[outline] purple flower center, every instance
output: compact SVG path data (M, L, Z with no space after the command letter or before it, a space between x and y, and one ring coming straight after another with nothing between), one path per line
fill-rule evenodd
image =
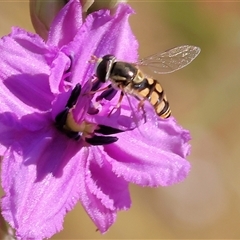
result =
M77 84L74 89L73 89L64 109L55 117L55 124L56 128L70 138L76 140L76 141L81 139L90 144L91 145L103 145L110 144L117 141L118 139L117 137L109 136L101 136L104 135L109 135L118 133L123 131L118 129L103 125L98 125L94 123L91 123L85 120L83 120L79 123L75 121L72 110L74 109L77 102L79 98L81 91L81 85Z

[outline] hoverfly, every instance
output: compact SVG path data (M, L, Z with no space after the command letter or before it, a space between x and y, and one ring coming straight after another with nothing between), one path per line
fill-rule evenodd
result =
M99 59L92 55L92 61L99 62L96 71L97 80L105 84L109 79L111 83L106 89L112 88L122 91L117 105L115 108L119 107L125 93L135 96L139 101L139 108L143 107L144 101L148 100L154 108L158 116L163 118L167 118L172 114L164 91L159 81L148 77L139 69L139 66L146 66L151 69L154 73L165 74L176 71L188 65L197 57L200 52L200 48L195 46L187 45L183 45L171 49L164 52L155 54L140 60L136 63L131 63L122 61L118 61L114 55L106 55Z

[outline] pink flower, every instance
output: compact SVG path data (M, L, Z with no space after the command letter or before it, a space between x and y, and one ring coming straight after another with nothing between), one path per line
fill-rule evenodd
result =
M125 97L120 108L108 117L109 112L118 100L117 96L110 101L103 99L96 105L96 97L89 93L91 89L91 79L94 73L94 64L88 63L92 55L101 56L111 53L120 59L131 62L136 61L138 44L130 29L128 18L133 11L127 4L120 4L114 15L110 15L109 10L101 10L89 15L83 23L81 17L81 6L77 0L70 0L59 13L53 22L46 44L38 35L14 28L11 34L2 38L0 42L1 59L0 80L0 155L4 156L2 164L2 186L5 192L2 202L2 214L16 231L16 236L20 239L39 239L48 238L62 229L62 225L65 214L70 211L79 200L88 214L102 233L106 232L116 219L117 211L129 209L131 203L128 186L130 182L144 186L167 186L183 180L190 170L190 165L185 159L189 151L189 133L178 126L173 118L163 120L158 117L150 105L146 102L146 121L143 120L143 114L135 113L136 118L133 117L133 111ZM136 101L130 96L134 106Z

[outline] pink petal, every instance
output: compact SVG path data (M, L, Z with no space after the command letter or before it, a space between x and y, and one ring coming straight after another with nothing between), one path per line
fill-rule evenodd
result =
M129 208L131 204L130 196L128 187L128 183L122 178L115 175L112 171L111 166L107 161L103 152L102 147L99 147L89 152L88 158L89 166L89 172L86 179L89 188L92 194L96 195L96 196L101 202L104 206L110 209L115 211L124 209L125 210ZM102 163L100 165L96 161L96 159L101 159Z
M47 43L50 45L57 46L60 48L65 45L72 41L81 25L82 25L82 11L81 6L78 0L70 0L61 10L57 16L55 18L52 24L50 29Z
M2 198L2 213L6 220L16 229L16 233L19 238L26 239L39 239L48 238L62 229L63 219L66 213L72 209L78 200L81 189L79 185L81 172L79 162L84 161L81 156L76 154L82 146L77 142L69 140L50 126L34 132L25 130L23 135L20 128L15 128L15 137L9 146L5 139L0 137L1 144L5 144L7 149L4 155L2 167L2 183L6 195Z
M51 72L49 77L49 81L50 87L52 92L57 94L57 93L61 92L66 91L64 81L68 80L67 79L67 75L65 78L65 74L70 70L71 66L71 62L70 57L63 53L64 52L59 52L56 56L51 65ZM67 86L68 88L70 87L68 86Z
M189 152L189 147L188 142L190 138L189 133L176 124L175 120L172 118L165 120L158 118L155 126L152 121L148 121L143 125L133 130L118 134L119 140L115 143L105 147L105 150L108 155L116 161L109 159L110 164L112 165L112 169L117 175L122 177L127 181L144 186L167 186L182 181L187 175L190 169L190 165L188 161L185 160L186 156Z
M91 182L89 187L89 172L86 161L80 161L79 163L81 171L82 174L80 176L81 178L79 182L79 187L81 190L80 197L80 201L83 206L88 214L95 224L100 232L103 233L107 231L111 225L115 222L116 218L116 211L110 209L105 206L97 196L96 191L94 195L92 192L93 190ZM89 149L85 148L83 155L87 160L89 153Z
M26 31L20 29L14 28L11 34L1 39L0 44L1 57L0 62L1 68L5 70L0 72L0 84L1 106L1 111L14 111L19 116L30 113L35 109L38 111L47 111L51 106L51 101L54 99L50 89L48 80L49 70L48 62L52 60L56 54L54 50L46 45L41 38L34 34L27 33Z
M99 168L99 166L93 162L96 158L103 157L101 152L95 148L96 151L91 151L87 148L83 151L79 151L81 148L81 142L77 142L69 139L54 129L51 129L51 120L50 113L38 116L38 120L34 119L35 115L24 117L19 121L15 115L5 113L0 115L0 122L2 127L2 131L0 135L0 144L5 146L4 158L2 168L2 185L6 195L2 201L3 217L17 230L17 236L24 238L29 238L40 239L51 236L62 229L63 218L66 212L70 211L79 199L83 206L98 228L101 232L105 232L115 222L117 209L128 209L130 205L130 199L127 182L121 178L117 178L111 171L110 167ZM42 127L39 129L33 126L29 132L23 125L27 125L27 121L39 123ZM99 170L103 171L100 173L96 172Z

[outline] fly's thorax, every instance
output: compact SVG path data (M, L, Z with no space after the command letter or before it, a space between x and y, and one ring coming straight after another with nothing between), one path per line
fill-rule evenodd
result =
M113 81L111 82L120 83L127 86L135 77L138 71L138 69L132 64L125 62L115 62L112 67L111 72L109 78Z
M147 78L146 77L143 72L139 69L137 69L137 72L133 80L133 84L136 85L137 84L141 84L143 80Z

